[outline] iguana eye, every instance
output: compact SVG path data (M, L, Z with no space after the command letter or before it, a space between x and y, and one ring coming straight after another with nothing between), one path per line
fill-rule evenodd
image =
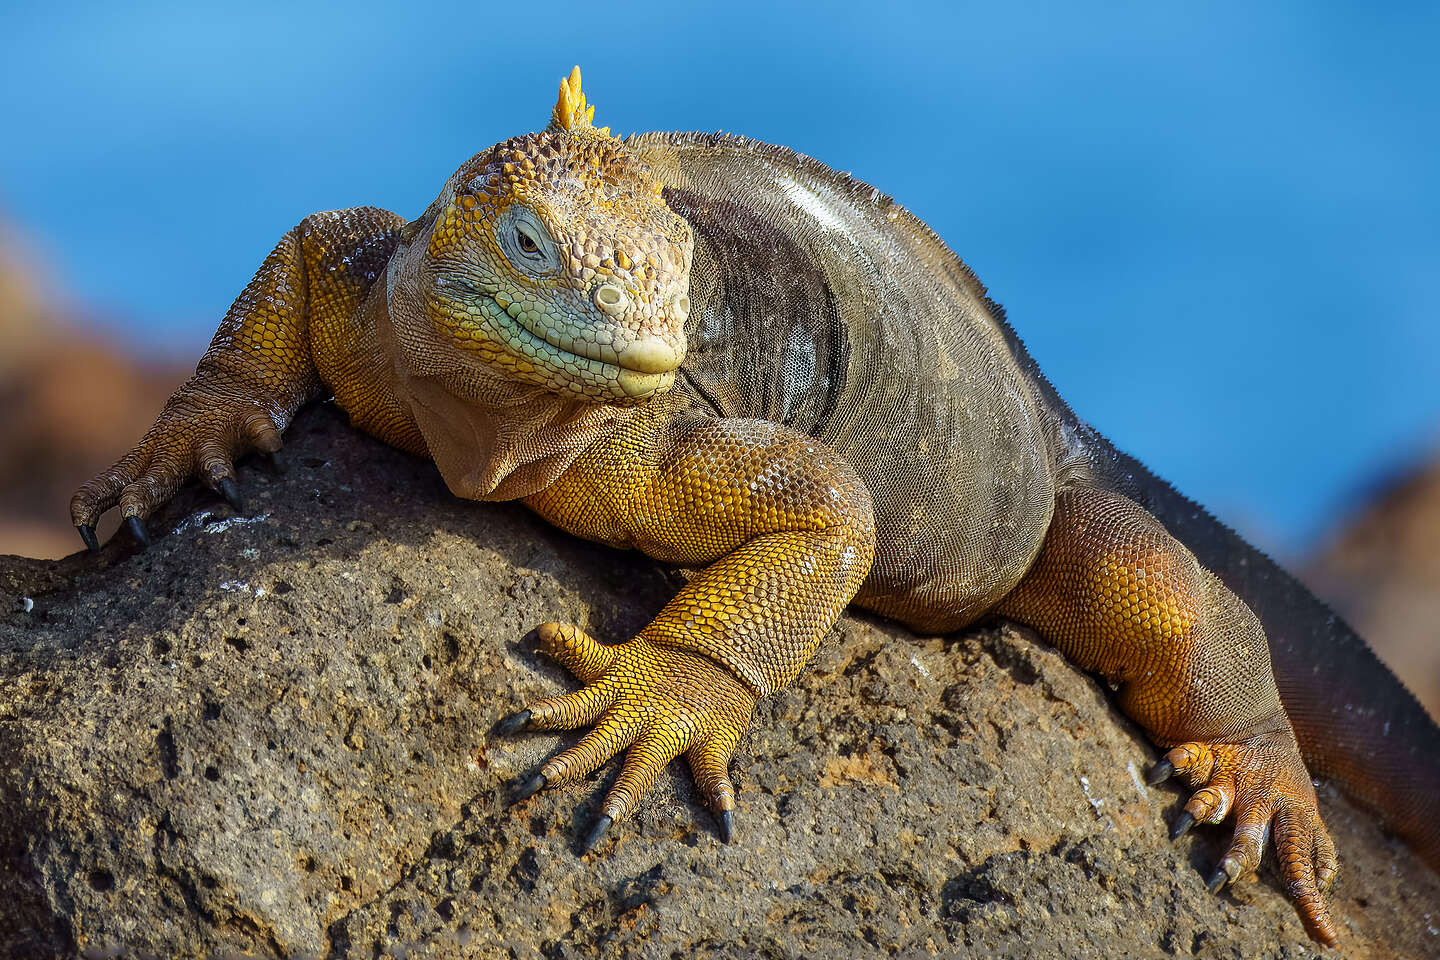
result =
M502 220L496 224L495 236L505 257L520 273L537 279L551 277L560 272L561 262L556 247L544 223L534 211L517 203L502 215Z

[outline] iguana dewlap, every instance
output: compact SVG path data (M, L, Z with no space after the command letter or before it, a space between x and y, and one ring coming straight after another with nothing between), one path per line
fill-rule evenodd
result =
M235 501L234 459L280 448L280 434L304 402L332 393L356 425L401 448L433 458L454 493L479 500L521 499L551 522L582 536L702 569L646 629L626 643L602 645L571 625L542 625L540 642L583 682L577 691L533 704L503 727L589 728L581 741L552 758L521 792L583 776L629 748L588 845L632 809L668 762L683 753L729 838L735 799L727 764L758 698L792 681L850 601L927 632L951 631L994 611L1025 623L1118 689L1121 706L1168 750L1156 774L1182 773L1196 789L1174 829L1234 819L1233 841L1210 880L1211 889L1256 868L1269 836L1310 934L1328 944L1337 937L1323 898L1338 866L1307 770L1337 778L1440 867L1436 726L1352 631L1274 564L1101 438L1056 396L972 273L923 224L877 190L786 149L722 135L648 134L621 141L593 125L576 70L563 84L550 126L483 151L464 164L417 221L368 207L311 216L285 235L229 312L199 366L133 451L74 495L72 518L92 548L97 516L116 504L143 543L145 517L194 475Z

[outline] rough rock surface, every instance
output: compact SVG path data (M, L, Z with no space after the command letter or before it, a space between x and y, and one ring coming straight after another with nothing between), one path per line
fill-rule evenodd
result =
M614 764L584 782L508 806L508 783L572 737L492 734L496 719L574 681L537 656L526 631L542 620L573 620L616 640L639 628L674 590L680 576L637 555L615 553L562 535L516 505L477 505L452 499L431 467L350 431L332 408L309 410L290 431L287 474L242 469L252 514L239 519L204 490L186 490L155 524L156 546L140 554L122 537L96 558L0 561L0 954L17 956L508 957L1132 956L1299 957L1315 953L1273 873L1212 898L1201 881L1225 840L1212 828L1170 845L1163 824L1182 803L1180 788L1146 789L1140 776L1158 754L1114 708L1103 688L1026 632L995 624L949 638L920 638L877 618L847 617L796 685L764 702L736 760L738 841L722 845L685 772L673 765L634 819L616 826L596 856L575 853ZM1347 957L1436 956L1440 879L1327 787L1321 799L1345 864L1333 901Z

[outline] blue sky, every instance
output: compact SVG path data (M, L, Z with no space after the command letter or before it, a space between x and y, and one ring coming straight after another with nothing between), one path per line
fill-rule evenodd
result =
M141 4L8 5L0 17L0 214L18 225L74 304L146 350L197 358L223 311L282 232L310 211L367 203L417 215L463 158L502 138L544 125L559 77L580 62L599 121L620 131L719 128L789 145L868 180L925 217L990 287L1063 395L1106 434L1269 548L1294 557L1372 480L1440 444L1440 7L1432 3L1148 3L825 4L813 12L776 3L678 4L242 5L214 11Z

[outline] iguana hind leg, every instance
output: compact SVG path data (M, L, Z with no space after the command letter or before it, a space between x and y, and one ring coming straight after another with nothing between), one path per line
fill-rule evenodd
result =
M1120 706L1161 744L1173 748L1156 768L1157 780L1179 771L1196 790L1171 831L1177 837L1196 822L1217 823L1235 816L1233 842L1207 883L1212 890L1258 867L1268 834L1273 833L1281 868L1305 925L1314 938L1333 945L1336 935L1322 896L1338 869L1333 846L1320 818L1315 793L1275 687L1265 635L1257 617L1154 518L1122 495L1095 489L1071 488L1059 492L1054 516L1041 553L1031 570L999 607L999 613L1033 626L1071 659L1120 686Z

